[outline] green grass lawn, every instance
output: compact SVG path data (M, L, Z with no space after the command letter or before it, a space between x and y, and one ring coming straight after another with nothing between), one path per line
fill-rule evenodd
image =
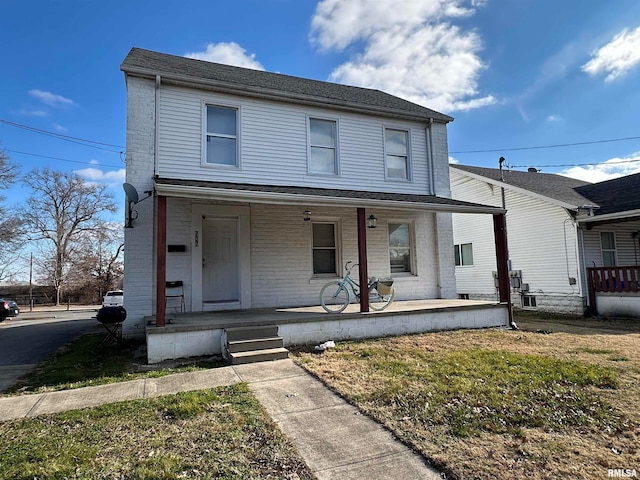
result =
M314 478L289 441L283 436L245 384L237 384L232 386L147 399L110 404L99 407L0 423L0 478L5 479L285 479L309 479Z
M99 334L82 335L45 361L5 393L38 393L48 391L61 390L106 384L148 377L156 377L171 374L217 367L223 365L222 360L185 360L183 364L168 367L164 365L152 366L146 365L143 340L125 340L122 345L110 345L100 348L104 336Z

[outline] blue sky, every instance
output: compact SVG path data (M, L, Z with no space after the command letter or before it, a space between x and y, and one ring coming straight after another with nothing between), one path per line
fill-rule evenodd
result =
M640 137L640 127L640 1L552 0L241 0L231 1L115 0L107 2L84 0L0 0L0 145L26 174L33 166L76 171L89 180L108 183L122 205L126 117L126 89L119 66L132 46L293 75L381 89L455 117L449 128L449 147L453 162L497 168L500 155L520 170L532 165L548 173L562 173L594 182L640 170ZM24 192L17 189L7 192L9 201L19 201ZM554 149L528 147L583 143ZM65 135L66 141L50 133Z

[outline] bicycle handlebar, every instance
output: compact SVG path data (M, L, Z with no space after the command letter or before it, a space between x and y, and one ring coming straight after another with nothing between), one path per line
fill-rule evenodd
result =
M348 261L345 265L345 269L349 274L351 271L351 270L360 265L357 263L353 263L352 261ZM352 264L350 267L349 264Z

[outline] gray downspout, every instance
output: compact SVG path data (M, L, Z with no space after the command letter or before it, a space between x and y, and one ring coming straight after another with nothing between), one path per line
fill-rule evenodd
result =
M435 188L435 168L433 158L434 154L433 151L432 128L433 123L433 118L429 118L429 122L426 130L426 134L428 146L427 151L427 160L429 175L429 186L430 194L436 195Z
M155 116L154 121L154 175L156 178L159 174L158 144L159 143L158 139L159 119L159 94L161 82L161 76L156 74L155 81L155 95L154 100L155 104L154 106L155 110L154 115Z

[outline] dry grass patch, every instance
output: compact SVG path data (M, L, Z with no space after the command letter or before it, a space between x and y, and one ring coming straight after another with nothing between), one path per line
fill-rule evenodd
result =
M563 329L548 325L544 329L532 324L534 330L553 331L549 334L521 331L492 330L444 332L338 344L337 348L321 354L304 351L296 352L296 361L315 374L364 411L394 431L396 435L423 453L426 458L455 478L606 478L608 468L634 468L640 473L639 439L636 432L640 425L640 333L602 329L593 332L574 326Z

